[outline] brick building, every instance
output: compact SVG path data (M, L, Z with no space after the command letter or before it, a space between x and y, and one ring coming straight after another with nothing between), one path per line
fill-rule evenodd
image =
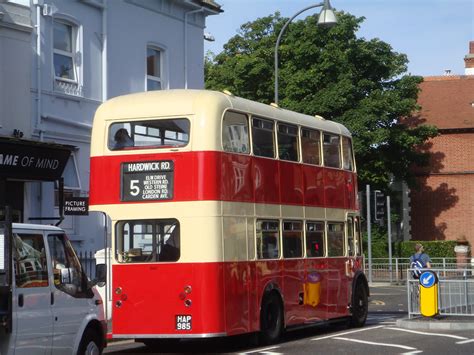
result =
M417 119L421 123L438 126L440 135L429 141L424 148L431 153L431 160L429 168L418 172L419 187L411 191L411 234L413 240L457 240L466 238L470 245L474 246L474 230L472 226L472 218L474 214L474 41L470 41L469 53L465 58L465 75L452 75L448 72L446 76L426 77L420 86L421 90L418 101L422 109Z

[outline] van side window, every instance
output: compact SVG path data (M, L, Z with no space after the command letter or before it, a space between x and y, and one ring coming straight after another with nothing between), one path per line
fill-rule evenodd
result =
M43 238L43 234L25 234L13 234L13 251L16 286L20 288L43 287L48 287L48 274L44 244Z
M91 297L90 293L87 289L87 281L83 272L82 267L70 243L63 234L48 235L48 243L51 256L51 260L54 279L54 284L56 288L76 298Z

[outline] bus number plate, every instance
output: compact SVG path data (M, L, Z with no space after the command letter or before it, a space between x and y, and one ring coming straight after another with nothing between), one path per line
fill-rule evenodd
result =
M191 320L192 322L192 316L190 315L176 315L176 330L192 330L192 325Z
M170 160L164 161L154 161L132 162L122 163L121 172L122 172L121 201L139 201L162 200L168 200L173 198L174 168L174 162Z

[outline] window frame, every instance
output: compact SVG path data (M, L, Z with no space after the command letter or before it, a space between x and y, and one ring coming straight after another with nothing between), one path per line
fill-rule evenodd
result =
M281 244L280 239L281 241L280 235L281 227L279 219L265 218L255 219L255 236L256 252L255 254L256 260L277 260L281 258L282 252ZM276 233L276 243L275 248L276 246L277 256L265 256L264 253L264 232L271 233ZM263 230L263 226L261 230L260 229L261 234L261 238L259 238L258 227L258 222L265 223L272 223L277 226L277 229L269 229ZM261 239L260 244L259 239ZM258 247L261 246L261 248Z
M341 143L342 147L341 151L342 157L342 169L348 171L355 171L355 163L353 146L351 137L346 136L342 136ZM349 160L349 162L350 166L347 165L347 160ZM346 153L349 153L347 157L349 159L346 159ZM345 145L345 140L349 144ZM344 148L346 147L347 149Z
M327 246L326 229L326 223L325 221L317 220L305 220L305 226L304 224L305 232L305 257L308 258L323 258L327 257L327 251L326 244ZM323 244L322 247L322 255L320 256L312 256L308 255L308 232L309 234L308 228L308 224L318 224L322 225L322 236L321 240ZM318 232L319 231L315 230L314 233Z
M145 91L159 91L165 89L163 83L164 82L163 77L163 72L164 64L163 66L164 53L164 49L159 46L151 44L148 44L146 48L146 59L145 61L146 65L145 76ZM148 59L149 57L148 52L149 50L157 52L159 55L159 76L150 75L148 71ZM151 82L159 83L160 89L150 89L148 84L150 80Z
M317 166L322 166L323 161L322 154L322 149L321 145L322 141L321 136L322 138L322 131L318 129L311 128L305 127L301 127L300 130L301 153L301 161L303 164L307 164ZM317 155L318 160L317 162L305 161L305 158L310 157L312 157L312 155L306 156L305 153L308 149L305 149L305 143L307 142L303 142L303 135L304 131L308 131L311 136L311 133L316 132L317 133L319 137L317 145L318 151L318 157ZM315 142L311 138L307 141L310 142Z
M272 159L276 159L277 149L277 143L275 133L276 125L276 121L268 118L257 116L251 116L251 132L252 154L258 157ZM269 156L257 154L255 152L256 148L256 142L254 132L255 129L263 131L271 131L273 156ZM271 123L272 127L271 130L264 127L254 126L255 121Z
M327 257L331 258L338 257L346 257L347 255L347 247L346 245L347 243L346 238L347 240L346 233L346 223L343 221L326 221L326 231L327 253ZM332 245L330 242L330 234L329 229L330 225L341 225L342 239L342 254L336 255L332 255L331 253L333 250Z
M305 253L304 252L304 222L301 220L293 220L283 219L282 222L281 232L282 246L282 253L283 259L294 259L303 258ZM290 256L286 254L290 250L287 250L285 241L288 237L285 236L285 232L300 232L299 241L300 250L300 255ZM301 228L297 229L293 229L289 230L285 229L285 224L290 224L294 226L299 223Z
M116 246L114 256L115 260L120 264L133 264L142 263L146 264L155 263L177 263L181 258L182 251L181 246L182 233L181 232L181 224L179 220L175 218L166 218L162 219L156 218L150 219L136 219L120 220L116 222L114 227L115 241ZM170 244L166 243L176 230L178 242L175 242L179 246L173 246L178 252L177 257L173 257L172 260L159 258L163 252L158 250ZM133 234L151 234L152 239L151 244L152 249L150 254L143 254L144 248L138 248L129 243L135 241ZM132 233L129 231L127 236L124 232L126 223L130 225L131 232L135 226L141 224L143 226L151 225L153 230L149 233L147 232L137 233ZM170 235L164 242L166 232L161 236L162 228L167 225L174 225L173 231L168 231ZM128 249L125 251L126 238L128 238ZM162 237L164 243L157 239L158 236ZM133 249L133 253L129 252ZM120 242L119 238L123 239ZM142 250L139 253L138 249Z
M81 79L80 67L78 61L77 61L79 53L81 53L81 26L74 20L68 16L55 14L53 18L52 29L52 65L54 80L57 81L71 84L80 85ZM54 44L55 40L54 35L56 22L57 23L71 27L71 52L65 51L60 49L56 49ZM72 70L74 77L73 79L61 77L56 75L55 56L56 54L64 56L71 58L72 66Z
M341 157L342 152L341 141L342 141L341 136L340 134L336 134L331 132L323 131L322 134L322 165L327 168L340 169L342 169L342 155ZM337 147L338 153L337 158L338 156L338 166L328 165L329 161L330 154L326 154L326 150L325 139L326 136L338 137L338 142ZM330 143L327 148L336 147L336 145L331 145Z
M282 161L295 162L299 162L300 150L299 146L300 138L300 133L299 126L295 124L285 123L287 122L276 121L276 143L278 154L278 159ZM294 137L295 141L291 143L295 145L293 152L296 148L296 159L286 159L282 157L282 145L280 144L280 140L281 135L288 137ZM289 132L290 128L296 130L295 135ZM282 132L279 128L286 129L286 132Z
M251 134L249 128L249 115L243 112L232 110L226 110L222 116L221 139L221 146L223 151L231 153L238 154L251 155L251 145L252 147L251 138ZM224 134L224 129L231 125L225 125L226 116L228 113L233 114L244 116L245 120L247 132L245 132L245 127L243 132L247 134L247 151L243 152L244 151L234 151L226 147L224 137L228 136ZM230 148L232 148L233 144L231 139Z

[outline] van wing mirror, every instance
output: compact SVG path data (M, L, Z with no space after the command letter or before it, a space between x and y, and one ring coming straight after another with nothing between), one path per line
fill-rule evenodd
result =
M72 275L73 269L71 268L61 268L60 271L60 276L61 284L71 284L72 282Z

